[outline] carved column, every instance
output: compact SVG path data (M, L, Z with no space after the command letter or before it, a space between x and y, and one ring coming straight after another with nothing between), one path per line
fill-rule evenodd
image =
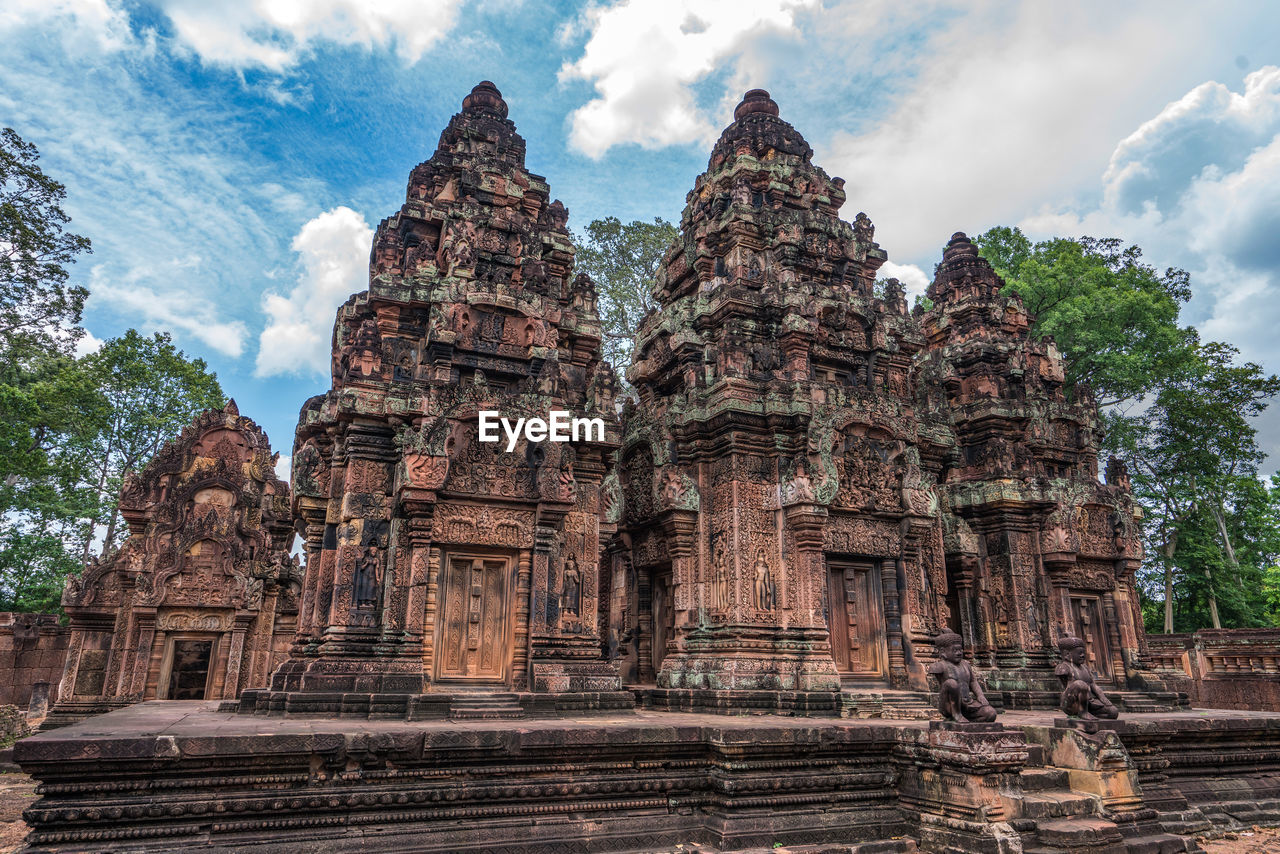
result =
M515 690L530 690L530 624L532 561L532 551L525 549L520 551L516 577L515 618L512 685Z
M325 527L325 515L326 503L323 499L299 498L298 511L303 518L304 532L304 548L307 570L304 575L303 586L299 601L298 624L295 643L301 645L313 642L324 628L317 625L320 615L318 609L318 593L319 571Z
M238 689L243 662L246 632L253 615L237 615L232 626L231 636L227 659L226 675L223 684L222 698L235 698L239 693Z
M402 582L406 587L403 632L404 654L422 656L430 646L424 635L435 626L433 622L428 620L427 607L428 581L432 540L432 530L435 501L434 494L411 494L407 492L402 498L402 507L407 515L405 540L409 546L408 577Z
M139 612L135 617L139 629L128 693L136 698L145 698L146 683L149 674L153 651L157 638L162 644L165 636L164 631L156 632L156 611Z

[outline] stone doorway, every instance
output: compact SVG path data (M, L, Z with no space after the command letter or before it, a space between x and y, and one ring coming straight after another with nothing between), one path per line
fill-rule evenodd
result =
M670 566L659 566L640 571L637 578L638 626L636 680L639 684L655 685L673 633L674 617L672 598L672 572Z
M442 561L442 577L440 587L441 614L436 645L437 652L435 673L437 680L491 683L504 683L508 676L508 665L512 657L509 642L508 616L513 611L508 606L512 562L509 556L487 554L446 554Z
M1071 633L1084 641L1089 665L1099 679L1109 680L1113 678L1109 645L1105 628L1101 598L1097 595L1072 592L1070 596L1071 608Z
M887 651L885 637L879 561L854 559L828 561L827 568L826 616L835 667L842 678L854 680L884 680L887 673Z
M168 673L164 698L174 700L204 700L208 695L215 640L207 638L175 638L170 641L168 660Z

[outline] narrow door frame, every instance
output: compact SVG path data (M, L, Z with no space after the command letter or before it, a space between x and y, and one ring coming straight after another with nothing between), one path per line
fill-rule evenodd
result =
M213 632L176 632L167 634L164 641L165 645L156 685L156 699L170 699L170 686L176 643L186 641L210 642L210 651L203 699L211 699L220 662L219 658L221 633ZM150 657L151 651L138 650L138 654Z

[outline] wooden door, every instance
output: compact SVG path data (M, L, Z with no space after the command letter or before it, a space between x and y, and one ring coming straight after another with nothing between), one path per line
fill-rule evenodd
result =
M1112 675L1108 638L1106 633L1101 600L1097 595L1071 593L1072 633L1083 640L1085 644L1087 662L1098 679L1110 679Z
M669 570L661 573L655 573L652 584L652 608L653 630L652 661L655 676L660 671L662 663L667 653L667 648L671 635L673 624L673 612L671 600L671 574Z
M507 667L511 657L508 640L508 597L511 560L505 556L450 554L444 556L440 588L442 608L437 641L436 679L501 682L507 678Z
M886 676L887 655L881 594L880 572L878 561L835 561L828 564L827 617L833 656L837 670L842 676L865 679L882 679Z

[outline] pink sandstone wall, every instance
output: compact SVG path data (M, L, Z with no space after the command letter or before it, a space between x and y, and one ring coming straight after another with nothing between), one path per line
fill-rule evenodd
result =
M0 612L0 705L11 704L26 709L31 699L33 686L44 682L48 687L48 702L52 704L62 676L69 638L68 628L60 625L57 615Z
M1205 629L1197 632L1147 636L1152 666L1163 672L1172 671L1185 677L1187 682L1178 690L1186 690L1191 696L1193 706L1201 708L1241 709L1280 712L1280 629Z

